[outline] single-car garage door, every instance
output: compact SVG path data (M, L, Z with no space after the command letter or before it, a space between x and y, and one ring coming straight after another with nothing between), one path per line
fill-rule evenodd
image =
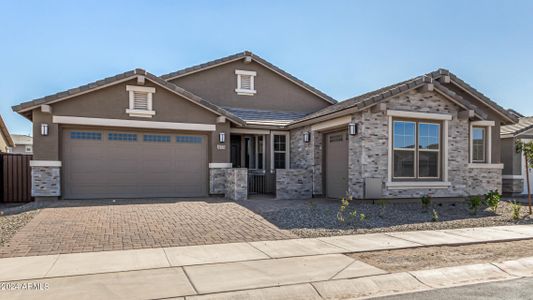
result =
M201 135L171 133L132 132L116 130L87 130L69 129L63 131L62 152L64 175L64 199L118 198L171 197L195 197L207 195L207 136Z

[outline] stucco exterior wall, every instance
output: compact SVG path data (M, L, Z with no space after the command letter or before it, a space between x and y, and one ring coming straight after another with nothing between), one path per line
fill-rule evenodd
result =
M244 63L243 60L239 60L171 80L171 82L193 93L218 105L225 107L234 107L269 110L304 112L314 112L331 104L283 77L255 62L248 63ZM255 79L255 90L258 92L252 96L238 95L235 91L237 84L237 76L234 70L240 70L253 71L257 72Z

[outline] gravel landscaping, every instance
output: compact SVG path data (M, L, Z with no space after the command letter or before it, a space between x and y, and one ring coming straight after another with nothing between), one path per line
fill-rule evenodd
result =
M520 220L516 221L512 218L511 202L502 201L496 213L485 207L481 207L477 214L473 215L470 211L466 202L461 200L443 200L433 199L431 206L428 210L423 209L420 202L405 203L389 201L382 205L377 203L352 201L345 211L345 222L340 222L337 217L341 204L340 200L320 199L311 200L294 200L290 201L270 200L248 200L243 204L283 230L287 230L301 237L314 237L379 232L428 230L520 224L532 224L533 220L527 213L527 206L522 204ZM433 208L438 216L438 221L433 221ZM356 210L355 218L349 215ZM360 214L364 214L363 220Z
M354 259L359 260L389 272L399 272L438 268L470 264L497 262L517 259L525 257L533 256L533 240L518 241L455 246L424 247L413 249L404 249L350 254Z
M8 215L0 215L0 247L7 243L15 234L17 231L23 227L29 222L39 213L38 209L33 211L25 212L16 214Z

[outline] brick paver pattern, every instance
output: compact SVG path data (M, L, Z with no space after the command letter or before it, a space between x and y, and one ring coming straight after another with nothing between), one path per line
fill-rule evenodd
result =
M179 201L167 203L156 203L127 201L121 200L115 203L98 201L72 201L65 205L66 201L58 207L48 207L43 209L0 250L0 257L29 256L68 253L149 248L196 245L296 238L292 234L281 230L257 214L234 202L208 200L204 201Z

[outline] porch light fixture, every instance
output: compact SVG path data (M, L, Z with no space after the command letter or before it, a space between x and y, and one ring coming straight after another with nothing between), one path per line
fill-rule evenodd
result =
M219 142L221 143L225 143L225 134L224 132L220 132L219 135Z
M303 138L305 143L309 143L310 141L310 132L304 132Z
M349 134L353 136L357 135L358 133L358 124L354 123L351 123L348 125L349 129Z
M42 123L41 126L41 135L44 136L48 136L49 130L48 124L44 123Z

